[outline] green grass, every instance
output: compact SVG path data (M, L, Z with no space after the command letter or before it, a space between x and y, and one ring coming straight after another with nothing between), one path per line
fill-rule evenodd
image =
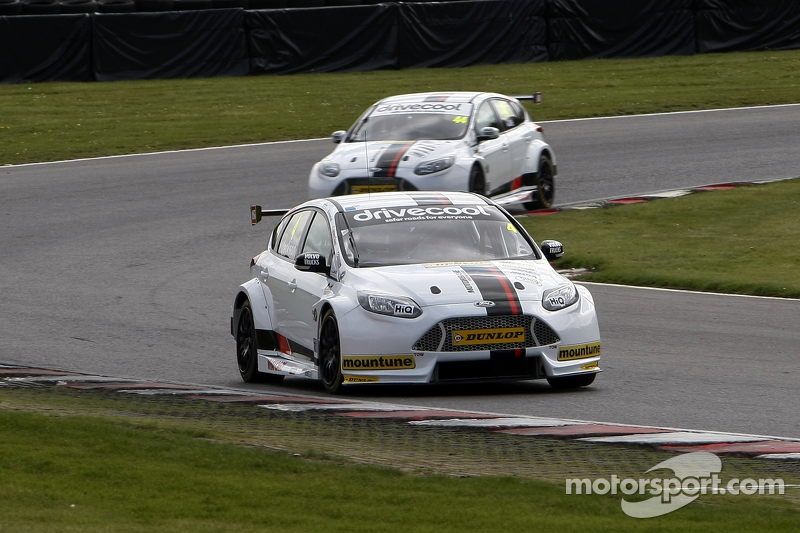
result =
M588 281L796 298L800 298L800 248L794 244L800 242L800 179L769 184L741 187L733 190L698 193L680 198L654 200L650 202L598 209L567 211L544 217L523 217L521 222L538 241L548 238L559 240L565 245L565 257L556 264L560 268L590 268L594 270L579 278Z
M527 104L535 120L543 120L800 102L800 51L774 51L617 60L597 60L474 67L454 69L424 69L359 73L83 83L59 83L0 85L0 165L244 143L322 137L349 126L369 104L388 95L423 91L478 90L520 95L542 90L545 102L540 106Z
M36 390L0 390L0 531L536 531L797 531L800 519L796 501L776 498L706 496L675 513L650 520L634 520L621 513L618 497L565 496L564 476L580 477L615 472L639 474L666 457L663 452L458 431L409 431L406 426L374 421L348 421L342 417L270 413L250 407L212 405L180 399L142 399ZM605 60L436 70L79 84L64 83L0 85L0 164L7 164L323 136L349 125L367 105L386 95L427 90L491 90L513 95L542 90L546 103L529 108L537 120L798 102L799 51L625 60ZM594 266L593 280L799 297L796 211L800 184L792 182L631 206L525 219L536 239L557 238L565 242L567 257L562 266ZM746 472L785 467L752 460L725 458L726 468ZM373 466L354 466L354 462L398 465L414 474ZM491 472L516 475L487 476Z
M303 451L303 457L267 450L251 435L246 447L226 442L256 417L265 433L269 433L269 416L281 417L285 423L309 415L281 413L273 415L254 406L219 405L176 398L144 398L126 394L67 391L60 387L41 390L0 390L0 531L149 531L301 531L402 531L625 531L796 531L800 523L800 508L792 498L747 496L729 497L707 495L677 512L655 519L635 520L622 514L619 496L565 495L564 480L557 482L522 476L454 477L430 474L418 475L384 467L354 465L351 461ZM571 478L590 476L596 461L607 455L621 457L624 452L609 446L576 444L598 455L574 454ZM725 479L735 476L777 477L776 464L768 475L741 470L745 460L726 459ZM664 452L630 450L630 455L639 457L636 474L666 458ZM489 432L459 432L448 437L476 442ZM317 431L328 423L341 424L342 418L328 413L315 420ZM438 444L449 441L441 431L418 430ZM481 457L490 466L502 453L499 447ZM630 464L617 460L615 472L625 475ZM545 464L553 457L541 453L529 459ZM506 443L543 440L508 436ZM417 454L436 453L431 440ZM363 456L367 448L361 439L355 456ZM392 422L398 431L410 432L403 424ZM782 474L790 483L796 475L786 472ZM99 407L98 415L84 416Z

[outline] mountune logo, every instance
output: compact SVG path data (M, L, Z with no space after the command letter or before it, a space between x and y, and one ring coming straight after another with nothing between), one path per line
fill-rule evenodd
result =
M579 479L566 479L566 494L615 494L621 493L628 496L650 494L651 498L641 501L629 501L623 497L621 507L624 513L633 518L651 518L667 514L689 504L703 494L711 493L740 495L767 494L784 494L785 486L783 479L731 479L725 485L718 476L722 468L722 463L718 456L709 452L694 452L670 458L647 470L646 474L655 470L667 469L672 471L674 476L667 478L628 478L620 480L615 474L610 479L598 478L593 481L587 478Z

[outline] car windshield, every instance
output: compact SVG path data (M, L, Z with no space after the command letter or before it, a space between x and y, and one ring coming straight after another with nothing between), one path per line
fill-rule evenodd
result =
M372 209L346 212L347 224L340 224L340 245L350 266L368 267L423 263L450 262L464 262L509 259L539 259L537 253L524 231L496 207L485 205L427 205L427 206Z
M426 103L379 105L365 118L356 124L346 142L383 141L444 140L454 140L462 138L466 134L473 105L465 103L447 104L430 102Z

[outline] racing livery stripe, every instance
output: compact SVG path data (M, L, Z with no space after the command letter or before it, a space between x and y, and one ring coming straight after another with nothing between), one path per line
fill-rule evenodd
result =
M413 199L414 199L418 206L445 205L453 205L449 199L443 195L434 193L424 194L416 193Z
M283 351L280 338L276 332L272 330L256 329L256 340L258 349L273 351ZM283 339L288 342L289 348L292 353L308 357L313 357L313 351L296 342L284 337Z
M485 308L488 316L505 315L517 315L522 314L522 307L517 293L512 283L503 272L493 265L462 265L461 267L472 279L480 292L483 299L494 302L494 306Z
M401 159L409 149L413 145L415 141L410 142L396 143L389 145L379 158L376 165L377 169L373 177L394 177L396 172L397 167Z
M444 94L442 95L435 95L426 97L423 101L424 102L443 102L447 100L451 95L452 94Z

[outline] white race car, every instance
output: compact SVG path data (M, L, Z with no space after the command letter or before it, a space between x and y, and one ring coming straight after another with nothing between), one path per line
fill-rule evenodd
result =
M333 132L332 139L337 145L333 152L313 167L309 177L309 197L313 198L372 192L429 190L469 191L489 196L513 193L517 203L528 209L548 208L553 204L555 190L554 177L557 173L556 158L552 148L545 142L542 128L533 122L519 100L528 99L540 102L542 97L537 93L529 97L509 97L494 93L452 92L409 94L385 98L369 108L348 131Z
M594 302L588 290L557 273L548 262L564 254L560 242L545 240L539 248L519 223L494 201L476 194L456 192L394 192L357 195L311 200L284 213L270 237L268 248L250 261L250 280L239 287L232 306L231 332L235 339L240 373L245 382L278 381L289 375L321 380L327 392L338 393L343 385L367 383L420 383L502 379L524 380L545 378L553 387L570 388L591 385L599 368L601 344ZM261 206L252 206L253 224L262 218Z

